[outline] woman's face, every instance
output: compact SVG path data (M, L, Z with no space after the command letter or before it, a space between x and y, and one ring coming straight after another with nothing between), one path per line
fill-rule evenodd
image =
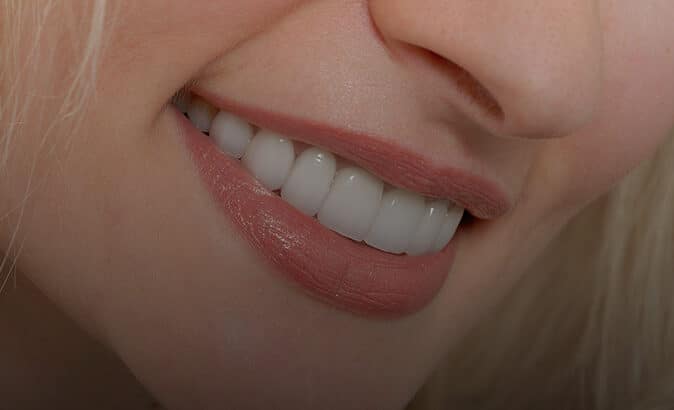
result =
M669 0L572 0L554 3L526 0L491 2L426 0L316 1L271 0L129 1L112 2L93 101L82 107L79 127L73 132L52 132L42 147L45 128L26 126L30 133L14 145L1 195L4 214L28 197L15 242L23 244L19 267L45 292L118 353L146 386L171 408L272 408L397 409L405 405L445 353L514 286L525 268L575 212L602 193L654 151L674 125L674 4ZM206 136L166 103L188 81L194 94L233 115L222 127L230 133L252 125L293 139L296 154L313 145L337 155L337 176L319 202L319 218L304 215L268 190L290 170L280 138L254 139L242 161L229 158ZM397 255L374 248L408 249L423 220L437 240L437 227L451 231L450 215L431 213L430 198L446 199L466 209L466 217L446 249L425 248L424 256ZM324 173L330 154L307 158L298 202L317 194L302 192ZM44 72L65 72L79 62L64 51ZM39 103L57 108L68 85L65 76L51 97ZM1 240L7 250L19 214L15 212ZM47 23L46 32L63 30L58 9ZM339 236L336 231L373 243L374 247ZM396 193L392 187L405 188L413 193Z

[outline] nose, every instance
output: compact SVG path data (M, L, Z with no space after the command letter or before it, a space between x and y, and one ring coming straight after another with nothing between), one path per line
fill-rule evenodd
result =
M430 55L444 59L453 70L435 70L443 76L460 73L452 84L469 89L464 94L482 97L482 105L491 106L491 115L473 114L476 120L488 125L490 130L499 135L526 138L548 138L569 135L587 123L596 111L601 91L602 40L596 0L573 0L555 1L521 0L480 1L470 0L371 0L369 4L372 20L388 46L393 47L397 44L424 50L431 53L414 53L415 59Z

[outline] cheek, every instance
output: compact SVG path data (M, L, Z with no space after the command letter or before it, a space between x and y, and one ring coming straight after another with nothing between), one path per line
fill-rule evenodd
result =
M674 124L674 56L671 46L671 40L674 36L674 25L669 24L674 18L674 5L666 1L657 1L654 8L645 8L623 2L613 2L605 6L604 77L602 88L602 105L596 119L580 132L566 138L548 142L540 156L532 180L537 181L536 190L550 202L548 208L576 209L605 192L640 163L651 157L665 140L672 135Z
M300 0L195 0L187 2L183 0L148 0L141 2L126 0L118 7L112 7L111 11L115 16L115 24L127 34L130 39L148 38L137 35L142 33L150 37L178 34L188 36L200 36L204 38L214 35L220 35L237 31L251 32L250 28L256 29L267 25L295 6ZM223 46L222 41L215 46Z
M110 36L107 40L99 72L99 84L108 92L115 94L114 89L119 88L119 84L125 84L123 92L127 99L162 105L167 101L171 94L188 81L206 65L253 36L259 31L273 24L302 0L255 0L235 1L223 0L171 1L149 0L143 2L127 0L121 5L110 7L112 14ZM156 94L156 99L152 99L147 93ZM130 92L138 94L136 99Z

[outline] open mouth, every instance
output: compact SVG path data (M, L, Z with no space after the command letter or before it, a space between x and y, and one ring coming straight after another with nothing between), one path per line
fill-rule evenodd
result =
M329 141L321 137L326 131L295 120L244 107L236 107L204 92L199 95L186 94L180 99L174 99L175 111L198 169L215 200L252 246L262 253L273 267L314 296L335 306L358 314L400 316L414 312L429 303L442 285L453 261L455 237L464 213L464 207L451 198L433 197L391 184L353 161L359 155L341 156L355 151L349 147L368 142L368 137L350 139L328 149ZM476 212L498 212L499 199L481 200ZM396 172L396 154L372 166L375 172L387 167ZM456 190L458 200L477 202L471 196L474 190ZM421 191L428 190L427 185L420 184ZM384 171L377 175L391 175Z

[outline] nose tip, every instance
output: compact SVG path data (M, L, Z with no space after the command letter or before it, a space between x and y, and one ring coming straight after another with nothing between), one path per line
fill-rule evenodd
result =
M428 51L465 71L478 86L485 91L497 106L499 115L488 116L473 114L474 120L481 123L496 135L525 138L546 138L567 136L587 124L596 111L601 91L601 36L595 2L591 0L568 0L564 2L540 2L536 0L508 0L497 2L477 2L473 0L371 0L369 4L372 20L383 37L392 41L386 44L403 44Z

